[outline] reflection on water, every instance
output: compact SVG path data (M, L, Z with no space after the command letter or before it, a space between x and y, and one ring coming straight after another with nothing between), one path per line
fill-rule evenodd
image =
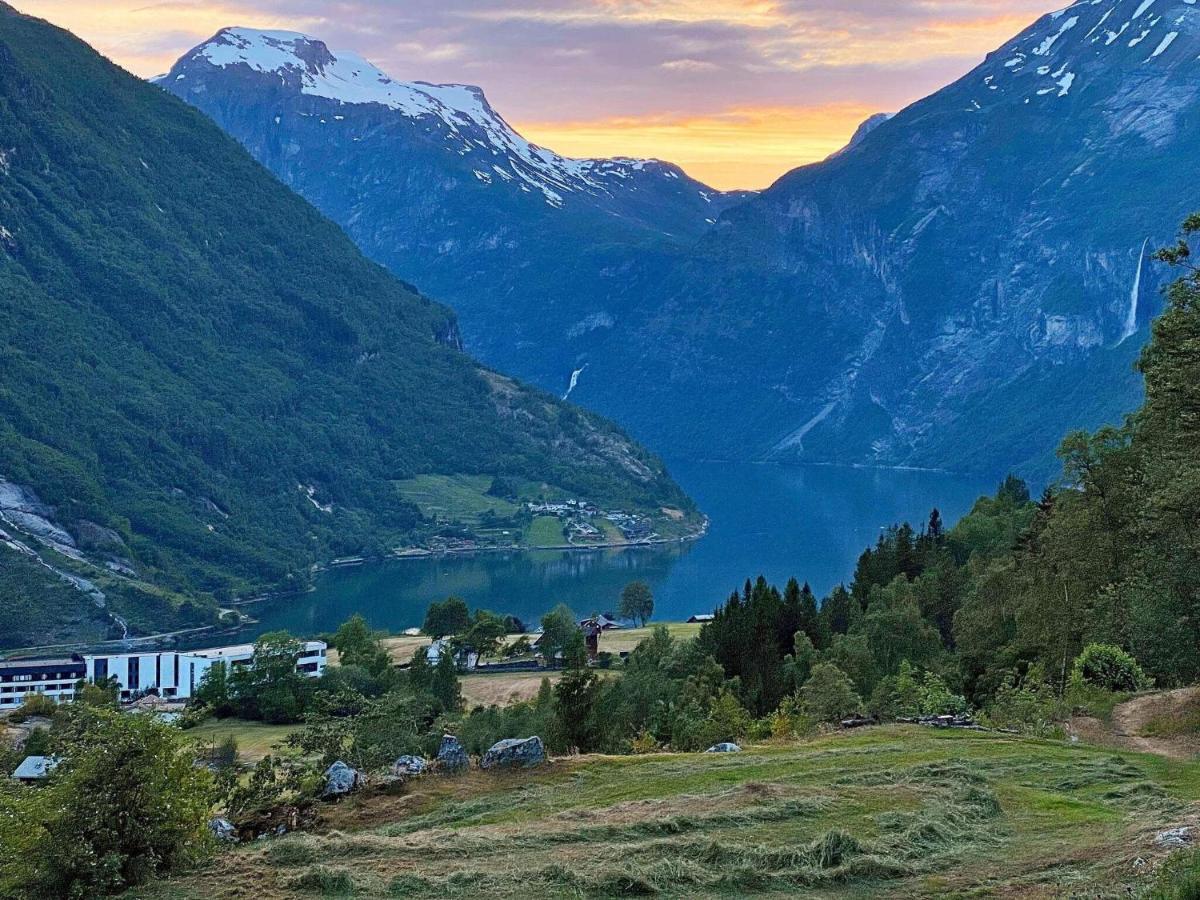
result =
M650 583L656 596L656 618L670 620L710 611L747 578L761 574L780 584L792 575L810 582L820 596L851 575L858 555L890 524L907 519L919 525L935 505L949 524L967 512L976 497L995 488L992 484L941 473L818 467L798 468L745 464L675 463L671 472L711 518L710 534L696 543L610 551L513 553L403 560L333 571L323 576L314 592L253 609L261 621L256 631L284 628L300 636L330 630L358 611L376 627L397 631L420 624L429 602L452 594L464 597L472 607L485 607L533 622L557 602L565 602L580 614L614 609L622 586L634 579Z

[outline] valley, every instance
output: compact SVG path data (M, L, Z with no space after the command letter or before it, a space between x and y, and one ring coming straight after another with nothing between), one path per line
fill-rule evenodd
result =
M0 898L617 897L1200 897L1200 364L1200 204L1191 178L1200 123L1200 11L1195 0L1079 0L1062 9L932 2L903 5L679 2L425 5L250 3L239 27L212 4L123 9L106 0L52 7L105 49L0 2ZM511 103L534 133L616 135L739 155L781 133L788 165L846 146L755 191L716 191L662 159L560 153L527 140L498 109ZM396 78L352 48L360 42L398 66L496 80L496 88ZM326 40L272 25L329 30Z
M721 194L656 160L572 160L526 142L474 86L398 82L361 57L302 34L226 29L184 55L158 83L208 114L275 174L343 227L368 256L452 305L459 313L465 345L485 361L616 420L670 458L914 466L999 477L1011 469L1038 481L1057 474L1053 451L1062 430L1116 423L1143 393L1134 365L1168 276L1147 254L1166 243L1193 204L1182 178L1193 137L1194 66L1200 51L1200 13L1186 0L1107 0L1044 16L993 52L971 73L890 116L873 116L846 149L827 160L795 169L761 192Z

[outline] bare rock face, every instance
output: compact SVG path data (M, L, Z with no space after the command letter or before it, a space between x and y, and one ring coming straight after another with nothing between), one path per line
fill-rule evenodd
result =
M608 415L668 456L893 465L1055 474L1054 450L1064 431L1117 421L1141 400L1142 384L1131 368L1170 275L1148 258L1193 210L1194 149L1200 139L1200 6L1191 0L1096 0L1039 18L964 77L895 114L870 118L843 152L791 172L758 194L720 194L665 164L566 160L546 151L544 170L474 92L438 108L372 71L371 89L388 92L380 103L330 93L322 74L338 55L312 55L324 45L296 36L274 57L231 53L221 35L181 59L161 85L204 110L283 180L344 228L369 256L454 306L462 314L464 343L483 363ZM278 43L279 37L240 35L240 41Z
M87 520L80 520L74 524L72 531L79 547L86 550L113 551L117 552L127 549L124 540L116 531Z
M543 764L546 760L544 746L540 737L533 736L525 739L516 738L501 740L492 746L482 757L480 767L484 769L500 769L527 768Z
M448 734L443 736L436 759L437 771L444 774L459 774L466 771L470 764L469 757L465 749L457 737Z

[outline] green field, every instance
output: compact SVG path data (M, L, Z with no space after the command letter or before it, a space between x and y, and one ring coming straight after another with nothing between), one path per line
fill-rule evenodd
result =
M277 754L283 741L301 726L295 725L273 725L236 719L212 719L186 731L187 737L200 745L219 744L231 735L237 740L240 763L253 763L270 754Z
M446 521L453 521L477 525L481 515L490 509L500 516L510 516L518 511L517 505L499 497L489 496L487 492L492 483L492 477L485 475L431 475L427 474L395 482L398 492L407 500L418 506L424 515Z
M561 521L557 518L552 516L541 516L534 519L527 529L525 535L525 543L529 546L557 546L565 544L566 540L563 530Z
M978 732L944 732L914 727L886 727L753 748L731 755L680 754L565 758L534 771L499 775L475 771L459 779L430 777L414 782L404 796L365 793L339 805L322 807L325 822L317 833L287 836L225 853L204 871L157 888L147 896L197 898L217 895L230 885L244 886L259 900L307 895L419 897L766 896L925 897L960 896L1121 896L1138 889L1165 854L1152 840L1157 831L1194 820L1200 809L1200 763L1172 763L1159 757Z

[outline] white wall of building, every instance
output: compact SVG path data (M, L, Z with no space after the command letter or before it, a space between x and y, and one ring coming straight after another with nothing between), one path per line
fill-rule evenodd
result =
M115 677L120 687L122 700L153 691L167 699L190 699L206 673L216 662L224 662L229 669L249 663L253 656L253 645L244 645L198 650L88 655L84 657L87 681L92 682ZM312 677L319 677L325 670L327 645L319 640L304 643L301 657L297 661L297 669Z

